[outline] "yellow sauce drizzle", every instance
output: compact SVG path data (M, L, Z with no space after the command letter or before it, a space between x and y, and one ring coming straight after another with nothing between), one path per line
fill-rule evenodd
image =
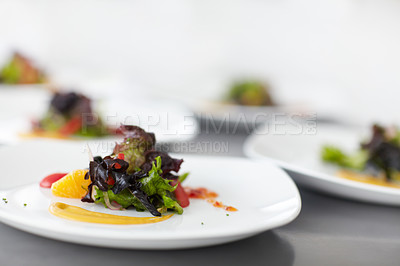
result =
M61 139L72 139L71 137L57 133L58 132L54 132L36 131L31 131L33 132L23 133L19 133L18 135L22 138L44 138Z
M74 206L59 202L56 202L51 204L49 208L49 212L58 217L71 220L84 222L104 224L118 224L122 225L133 224L147 224L160 222L168 219L173 216L173 214L167 215L160 217L135 217L121 216L89 211L79 207Z
M339 177L344 178L350 180L356 181L369 184L382 186L394 188L400 188L400 184L392 183L385 180L384 177L378 177L362 174L347 170L339 170L337 174Z

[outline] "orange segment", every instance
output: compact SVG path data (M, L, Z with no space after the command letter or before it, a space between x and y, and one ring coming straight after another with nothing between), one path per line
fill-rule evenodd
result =
M88 170L74 170L56 182L52 184L51 189L52 194L56 196L70 198L81 198L86 195L88 186L91 182L90 179L86 180L83 178Z

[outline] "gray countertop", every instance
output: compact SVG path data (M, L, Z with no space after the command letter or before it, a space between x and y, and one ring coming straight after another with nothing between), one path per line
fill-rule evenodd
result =
M42 266L53 265L97 265L212 265L309 265L400 265L400 208L365 204L332 197L306 190L300 187L303 205L301 213L296 220L287 225L241 241L217 246L197 249L166 251L144 251L91 247L61 242L40 237L17 230L0 223L0 265L38 265ZM212 142L226 142L228 149L218 152L222 156L243 156L242 145L246 137L246 132L238 132L234 135L202 132L194 141L198 143L203 143L204 150L198 148L192 152L208 154L214 153L206 147ZM175 145L171 150L178 149Z

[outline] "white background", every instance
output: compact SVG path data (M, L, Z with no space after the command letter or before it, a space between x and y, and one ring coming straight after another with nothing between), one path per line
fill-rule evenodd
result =
M148 0L144 1L112 0L0 0L0 63L5 61L12 50L17 49L29 55L47 70L55 80L65 85L74 86L84 79L101 80L99 90L108 90L112 83L113 91L132 91L140 87L152 94L182 98L217 98L222 94L229 82L238 77L256 77L269 81L273 86L276 98L282 102L309 102L341 114L356 117L361 121L380 120L386 122L400 122L398 114L400 93L400 1L382 0L305 0L301 1L289 0Z

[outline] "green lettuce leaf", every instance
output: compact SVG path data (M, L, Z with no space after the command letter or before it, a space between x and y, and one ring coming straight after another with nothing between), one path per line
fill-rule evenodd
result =
M142 190L149 196L158 195L162 198L164 205L167 209L171 209L175 210L179 214L183 214L183 209L176 200L173 199L169 192L173 192L177 186L171 186L169 183L172 181L164 179L160 176L162 172L161 167L161 159L159 155L156 159L156 165L153 161L152 168L148 173L148 177L144 177L138 181L142 183L141 191Z
M128 162L129 163L129 167L127 171L128 173L132 173L136 171L145 161L145 157L144 155L146 150L147 150L145 146L141 145L141 141L137 139L128 139L123 142L125 143L119 144L119 146L120 150L118 152L114 152L114 154L116 154L120 153L124 154L124 160Z
M107 192L110 202L115 201L119 204L124 208L127 208L132 205L136 208L137 211L145 211L146 209L144 205L127 189L126 189L117 194L113 194L112 190L108 190ZM102 203L107 209L107 205L105 203L103 191L95 187L96 191L96 195L97 199L95 202L98 203Z
M140 128L136 126L132 126L122 125L120 129L125 136L123 142L116 144L116 145L113 151L113 155L116 155L120 153L124 154L124 160L129 163L128 173L132 173L138 170L146 160L145 156L145 152L152 149L155 144L155 137L153 133L149 133Z
M326 162L332 163L342 167L344 167L357 170L363 170L365 167L366 163L368 159L368 152L364 150L360 150L356 153L349 155L345 153L341 150L333 146L324 146L322 149L322 154L321 152L322 159Z
M189 172L185 172L187 173L184 173L178 177L178 181L181 183L183 183L186 178L187 178L190 173Z

